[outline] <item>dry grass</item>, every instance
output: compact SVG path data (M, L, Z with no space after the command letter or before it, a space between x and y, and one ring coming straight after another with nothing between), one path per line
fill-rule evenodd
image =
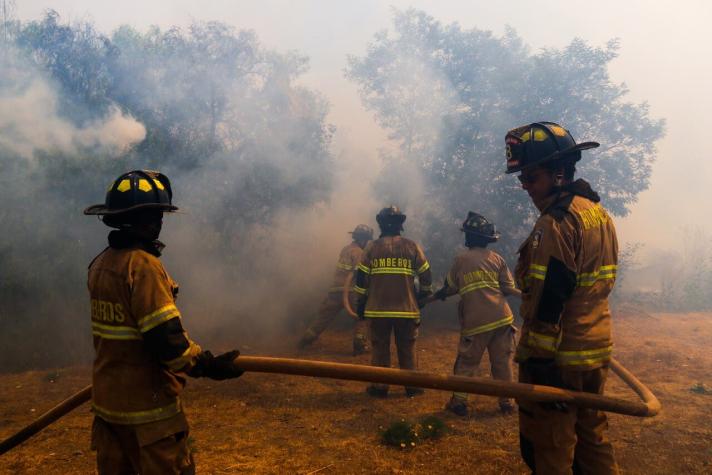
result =
M364 393L364 384L331 380L248 373L236 382L191 381L185 395L199 471L203 473L387 473L450 473L515 474L527 472L518 456L517 416L499 416L494 398L474 397L478 411L475 417L464 421L441 412L449 394L430 390L417 399L406 399L401 388L392 388L392 396L385 400L373 400ZM647 315L624 311L616 317L615 353L619 360L650 386L663 403L663 412L651 420L612 415L610 433L624 474L712 473L712 396L691 392L696 383L712 384L712 357L708 348L712 338L712 314ZM94 459L89 447L90 413L85 405L18 448L0 458L0 473L39 473L46 474L93 473ZM64 369L57 372L33 372L0 375L0 437L6 436L89 381L89 369L84 367ZM411 450L400 450L381 445L378 430L401 418L416 419L430 414L443 418L451 430L441 439L427 441ZM421 369L439 372L451 371L457 337L454 331L426 326L418 343ZM352 362L348 331L327 332L314 348L300 355L306 358ZM607 394L631 398L632 394L613 376ZM266 350L249 349L252 354L266 354ZM355 362L367 363L368 356L360 356ZM283 350L281 355L297 355L292 350Z

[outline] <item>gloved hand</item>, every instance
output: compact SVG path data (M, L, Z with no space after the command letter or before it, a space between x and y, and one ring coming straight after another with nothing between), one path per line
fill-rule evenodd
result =
M364 299L359 299L357 306L356 312L358 317L361 321L365 319L365 314L366 300Z
M528 358L520 364L522 370L528 374L532 384L551 386L562 388L563 384L558 366L556 364L554 359L544 358Z
M447 292L447 288L448 287L444 286L438 290L434 295L434 297L442 301L443 301L448 297Z
M561 377L560 370L553 359L545 358L529 358L520 364L521 370L527 373L532 384L551 386L564 389L565 385ZM563 402L550 402L548 403L540 403L541 406L549 410L556 410L562 412L568 412L568 405Z
M188 372L189 376L197 378L202 377L207 377L214 380L224 380L241 376L245 372L235 366L234 361L241 353L237 350L232 350L216 357L209 351L202 352L196 357L197 361L195 366Z
M432 293L433 292L429 291L420 290L417 294L417 304L419 308L420 309L424 308L427 303L429 303L428 300Z

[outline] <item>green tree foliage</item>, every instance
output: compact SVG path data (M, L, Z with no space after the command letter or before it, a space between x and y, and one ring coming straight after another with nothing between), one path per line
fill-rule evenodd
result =
M650 118L647 103L636 104L623 100L627 91L624 85L611 83L607 66L616 57L619 46L615 39L602 48L593 47L578 38L562 49L548 49L532 53L511 28L501 37L476 29L464 30L457 24L444 25L420 11L395 12L392 30L377 34L363 57L350 57L347 74L359 87L364 103L400 145L401 153L389 158L378 188L382 195L407 206L421 219L419 230L438 264L445 266L460 238L455 226L471 209L492 218L503 232L506 252L511 255L530 228L537 212L513 176L504 176L504 135L510 128L539 120L549 120L565 125L578 141L595 140L603 144L598 150L585 152L585 158L579 165L579 171L602 196L605 206L616 215L625 216L639 193L648 187L651 168L656 153L655 142L663 136L663 121ZM411 200L407 188L415 186L414 180L393 180L393 176L408 176L406 170L413 167L421 173L423 189L416 202Z
M103 199L107 185L120 173L135 168L160 169L172 178L178 204L189 210L192 219L183 221L181 230L202 237L203 250L249 266L256 256L246 255L236 237L248 234L252 228L267 226L282 209L302 209L327 199L331 192L332 158L329 151L333 130L326 122L327 103L319 94L294 84L307 67L307 59L295 53L280 54L263 48L255 35L217 22L195 24L186 29L136 31L127 25L106 36L88 22L66 23L52 10L39 21L24 23L7 20L0 46L0 101L8 107L16 103L36 109L37 103L46 108L35 121L37 133L20 135L17 123L29 110L0 110L0 203L4 231L0 238L0 327L4 354L11 355L9 366L24 367L40 364L62 364L86 353L90 342L87 335L86 265L104 246L107 227L92 225L80 210ZM145 137L128 148L107 147L120 126L145 126ZM46 139L59 127L68 131ZM185 255L190 249L172 249Z

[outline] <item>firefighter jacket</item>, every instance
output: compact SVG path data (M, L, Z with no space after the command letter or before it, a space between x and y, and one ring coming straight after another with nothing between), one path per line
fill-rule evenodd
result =
M607 365L611 356L611 317L608 301L616 276L618 247L614 225L606 210L599 204L600 198L584 180L576 180L540 205L541 214L529 236L519 249L519 259L515 272L517 282L522 291L521 315L524 321L516 358L521 362L530 357L553 358L559 366L575 370L593 369Z
M387 317L419 319L420 315L414 279L418 277L421 296L432 292L431 275L430 266L420 246L411 240L397 235L395 236L383 236L367 245L358 268L354 290L359 296L359 308L364 308L363 316L367 318L377 318Z
M161 421L175 417L182 412L179 396L185 384L184 372L191 368L201 350L199 346L190 340L181 325L180 314L174 302L178 286L167 274L158 258L160 252L149 244L137 242L121 231L113 231L109 237L110 246L95 258L89 267L88 280L91 308L91 322L95 352L93 368L93 410L98 417L110 423L135 425Z
M458 293L461 298L458 309L458 313L462 331L460 335L467 337L490 331L513 324L514 319L513 314L504 296L513 292L515 285L511 274L503 258L495 252L482 247L474 247L463 251L456 256L446 279L447 293L451 295Z
M356 242L352 242L341 250L336 267L331 287L329 288L329 292L342 292L344 284L349 274L355 272L363 254L363 250Z

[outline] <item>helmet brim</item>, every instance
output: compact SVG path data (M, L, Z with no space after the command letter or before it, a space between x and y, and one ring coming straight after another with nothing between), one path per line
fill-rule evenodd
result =
M499 240L501 236L500 232L495 232L495 234L491 235L471 230L468 230L463 227L459 228L463 232L467 234L471 234L487 239L491 240L491 242L495 242Z
M106 207L105 204L98 204L87 207L83 212L84 215L114 215L140 209L159 209L165 212L174 212L180 210L177 206L165 204L149 203L143 203L145 204L140 204L126 208L113 210Z
M554 153L542 159L535 162L511 168L506 170L504 174L510 174L537 167L556 159L566 155L577 151L581 151L596 148L600 146L600 143L591 141L589 142L584 142L577 144L574 146Z

